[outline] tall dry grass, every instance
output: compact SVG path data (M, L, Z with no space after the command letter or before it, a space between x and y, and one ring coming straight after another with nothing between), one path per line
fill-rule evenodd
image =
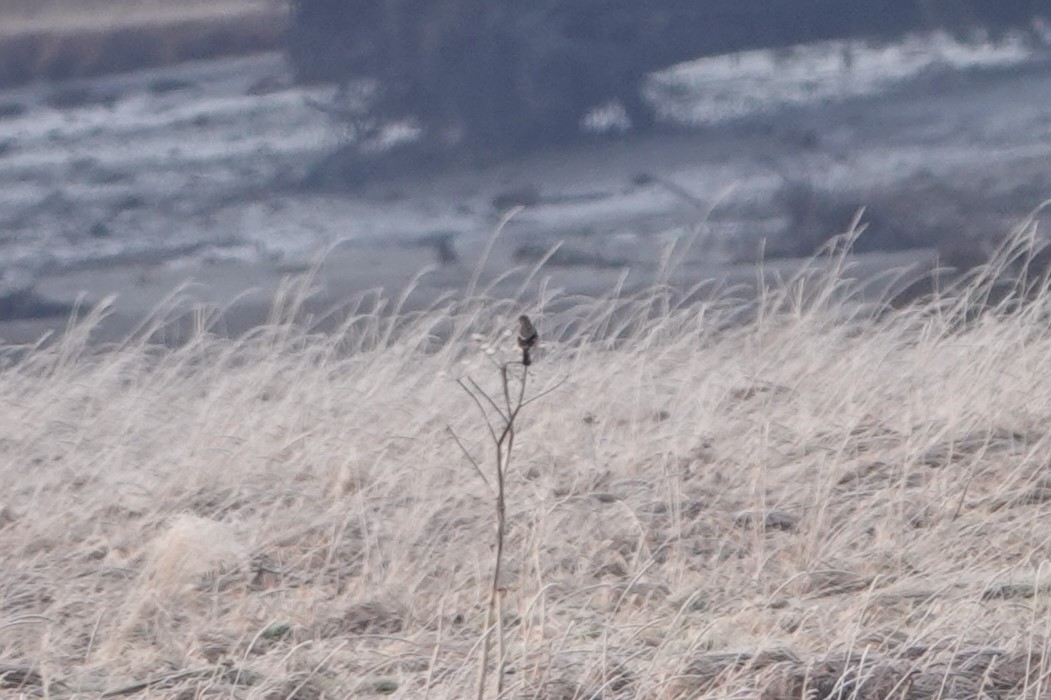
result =
M448 432L451 428L482 465L491 459L488 433L456 379L469 376L489 391L498 391L498 364L516 357L509 331L524 308L537 318L545 343L530 375L529 393L556 390L522 410L507 476L507 528L502 595L506 698L864 697L1020 698L1048 696L1051 415L1051 297L1039 286L1027 303L975 307L992 272L969 279L967 304L941 296L898 311L855 303L848 265L832 264L832 270L770 286L755 299L726 296L679 305L691 292L659 285L642 295L564 301L542 289L531 302L448 298L419 313L397 312L397 300L362 299L337 329L319 333L293 321L298 295L286 294L270 324L235 340L212 335L204 313L191 340L175 348L145 342L153 327L115 347L92 345L90 314L58 340L35 348L6 348L0 377L0 684L31 697L270 698L464 698L473 693L491 581L493 526L492 498Z

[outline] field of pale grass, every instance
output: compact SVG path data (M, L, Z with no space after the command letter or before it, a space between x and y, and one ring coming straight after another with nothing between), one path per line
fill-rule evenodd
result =
M691 293L658 285L641 295L570 301L543 289L530 302L489 300L481 293L438 301L426 312L397 312L397 301L371 296L339 312L345 320L322 333L295 315L296 291L279 301L272 323L235 340L212 335L204 312L190 341L172 348L134 339L105 349L90 342L91 314L39 348L4 348L0 384L0 686L25 697L267 698L474 698L494 557L494 498L470 459L494 482L492 441L477 405L456 381L471 381L502 402L498 365L509 361L512 393L523 375L509 334L522 310L534 315L544 342L529 375L506 480L507 526L500 603L503 642L493 649L485 697L493 697L502 656L503 698L1049 698L1051 507L1051 296L1037 289L1024 304L979 305L992 273L975 275L959 297L943 296L899 310L855 303L848 266L833 265L828 275L773 284L757 297L726 295L681 304Z

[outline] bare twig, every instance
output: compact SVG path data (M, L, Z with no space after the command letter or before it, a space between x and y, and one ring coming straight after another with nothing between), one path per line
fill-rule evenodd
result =
M495 494L489 481L478 463L463 444L459 437L455 433L451 427L447 425L446 429L460 448L469 462L474 468L481 479L482 479L490 493Z
M505 414L498 405L472 378L468 377L467 380L478 394L480 394L494 409L505 423L509 420L509 413Z
M480 400L473 390L466 385L462 380L457 379L457 382L465 392L469 395L476 405L485 422L491 438L495 442L498 440L497 436L486 411ZM488 397L480 388L476 389L484 396ZM477 387L473 380L470 380L475 387Z
M503 591L502 570L506 531L506 477L514 444L518 417L529 402L525 400L529 367L523 363L521 376L516 392L512 387L512 380L509 363L498 365L503 406L470 377L456 381L471 399L485 423L495 451L495 486L484 474L481 467L452 430L448 429L467 459L494 496L496 528L494 560L485 625L482 640L477 682L477 700L484 700L488 684L489 666L494 628L497 635L496 698L502 694L506 659L500 599ZM498 416L498 423L494 426L492 411Z

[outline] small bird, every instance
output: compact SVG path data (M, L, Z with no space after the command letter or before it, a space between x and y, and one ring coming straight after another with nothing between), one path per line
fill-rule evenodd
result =
M539 336L535 327L527 315L521 315L518 319L519 327L516 345L522 352L522 364L527 367L532 363L530 352L539 340Z

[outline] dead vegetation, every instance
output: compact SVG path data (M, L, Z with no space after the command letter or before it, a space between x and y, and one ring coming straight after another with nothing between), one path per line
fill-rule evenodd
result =
M984 306L938 297L894 311L855 304L841 264L829 278L787 280L754 302L722 298L680 305L689 293L658 285L644 295L564 303L540 285L536 300L445 299L421 313L397 313L398 304L373 295L346 310L341 327L321 334L295 322L296 295L279 302L271 324L234 340L208 333L215 316L202 312L187 343L165 348L144 341L156 327L108 349L88 342L96 316L82 319L58 342L0 353L0 685L29 697L272 698L463 698L474 690L495 588L501 593L502 649L488 660L508 698L994 699L1047 697L1049 581L1047 572L1051 401L1051 294L1025 285L1025 303ZM464 464L464 452L484 454L493 437L456 381L471 376L489 396L502 390L492 362L514 361L513 320L528 305L544 340L530 369L530 394L561 387L515 420L514 462L505 463L505 541L499 581L493 582L492 493ZM1013 268L1006 263L971 279L971 292Z

